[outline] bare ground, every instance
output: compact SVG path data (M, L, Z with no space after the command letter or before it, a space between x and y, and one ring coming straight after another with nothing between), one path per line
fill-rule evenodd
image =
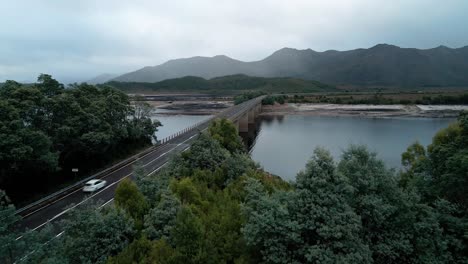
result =
M262 115L270 115L293 114L304 115L327 116L350 116L373 117L389 118L390 117L424 117L437 118L454 117L458 116L459 112L463 110L468 110L468 105L360 105L338 104L291 104L280 105L278 104L271 106L262 106Z
M155 107L157 114L174 115L209 115L214 114L223 110L233 105L232 102L226 101L178 101L174 102L168 101L152 101L148 102Z

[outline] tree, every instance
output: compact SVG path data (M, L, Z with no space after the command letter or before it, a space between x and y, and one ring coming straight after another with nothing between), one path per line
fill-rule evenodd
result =
M148 208L145 198L142 193L138 189L138 188L134 182L127 178L126 178L120 182L115 192L114 200L117 207L122 209L130 215L137 223L143 221L143 217Z
M0 182L15 203L22 202L46 190L68 183L74 179L71 168L80 168L80 174L85 175L114 161L123 158L138 149L152 144L154 134L160 124L157 120L153 122L149 116L149 108L143 104L135 106L131 105L129 96L119 91L106 86L98 87L86 84L73 84L64 90L64 86L47 74L43 74L38 77L38 82L32 85L21 84L11 81L6 82L0 89L0 153ZM25 181L31 182L27 187L20 183Z
M438 132L434 138L432 143L428 148L429 157L431 161L431 182L432 190L440 196L452 202L461 204L465 209L468 208L468 112L462 112L458 118L457 122Z
M165 194L169 187L168 188L171 178L169 170L165 167L156 174L149 175L139 163L134 167L135 183L137 184L138 188L144 196L146 200L150 207L155 207L160 201L163 194Z
M76 210L72 210L69 220L63 221L64 234L62 242L61 255L67 259L71 263L104 263L108 256L116 255L120 252L131 242L135 235L134 224L133 220L122 210L111 207L109 209L103 208L105 210L97 210L97 205L89 205L84 208Z
M38 84L35 85L41 90L41 92L46 95L44 96L51 97L59 94L64 90L64 86L56 80L51 77L53 76L46 74L40 74L38 78L37 77Z
M145 215L144 220L144 232L148 238L153 240L162 239L168 240L170 236L172 228L175 226L176 219L181 207L180 201L169 191L166 191L162 196L157 206L153 208Z
M16 210L3 190L0 190L0 258L3 262L1 263L16 263L21 260L22 262L29 263L37 263L37 260L43 259L46 254L46 252L49 248L44 244L54 238L50 224L43 227L39 232L27 230L22 232L18 230L18 224L20 217L16 214Z
M192 212L189 207L183 206L179 212L176 221L175 225L172 229L171 234L171 238L170 242L176 250L173 259L174 263L199 263L199 253L201 249L202 245L203 233L202 225L199 220Z
M141 237L140 239L136 239L131 243L121 252L116 256L110 258L107 262L109 264L117 264L140 263L152 263L148 261L148 257L153 248L153 243L145 237Z
M429 195L429 190L428 192L427 187L423 187L428 178L427 174L430 166L430 162L427 156L426 148L417 142L415 142L407 148L407 149L402 155L402 163L405 169L405 170L400 176L400 180L399 184L404 188L411 188L415 187L417 188L426 195Z
M370 251L360 238L361 225L359 219L348 203L348 199L351 189L349 184L343 176L336 172L334 162L329 152L319 148L314 151L314 155L311 160L307 163L305 171L299 173L296 178L297 204L295 202L296 218L302 227L301 234L304 244L300 250L303 252L305 259L309 262L325 261L330 263L334 262L347 263L355 262L363 263L370 262Z
M226 149L221 146L219 142L213 139L204 133L201 133L188 151L184 152L171 161L169 165L171 175L179 178L190 175L196 169L205 169L213 171L217 168L229 157L230 153Z
M212 138L218 141L221 145L232 153L245 151L245 148L241 138L238 134L237 128L230 121L225 118L221 119L218 119L212 122L208 130Z
M7 263L14 263L18 256L22 255L24 248L24 240L17 240L15 239L21 235L19 233L14 231L15 224L19 221L20 217L16 215L14 206L10 202L4 191L0 190L0 246L0 254L1 258Z
M171 183L170 188L171 186L171 191L179 198L182 204L199 204L201 201L201 196L191 178L186 177L179 180L173 180Z
M360 238L361 225L358 217L349 205L347 200L351 189L345 178L336 173L334 162L329 153L321 149L316 149L312 158L306 166L306 170L298 174L296 180L296 190L292 192L275 192L270 197L266 196L260 185L254 182L252 186L248 187L247 207L246 212L247 221L244 232L247 244L260 251L263 261L270 263L313 263L317 262L332 263L365 263L370 262L370 251Z
M247 154L236 153L227 158L222 167L224 171L225 178L223 182L225 186L234 181L249 170L249 169L253 169L257 167L257 166Z
M26 170L35 168L44 173L56 171L58 160L58 155L52 149L52 142L43 132L35 130L31 127L20 121L20 116L19 111L6 101L0 99L0 114L2 118L0 122L0 184L13 179L12 175L17 175Z
M391 170L387 169L382 161L377 158L376 153L369 152L365 146L356 146L352 145L343 152L342 158L338 166L338 172L345 177L353 188L353 191L349 197L349 202L356 213L360 216L362 227L361 233L364 241L370 248L372 252L372 258L375 263L398 263L403 259L408 257L413 249L410 240L414 230L409 225L407 219L413 217L408 214L410 208L415 208L417 205L415 201L405 197L399 188L396 179ZM413 163L417 161L409 155L404 155L404 159ZM410 148L411 153L421 150L417 144ZM414 216L413 221L417 221L416 216Z

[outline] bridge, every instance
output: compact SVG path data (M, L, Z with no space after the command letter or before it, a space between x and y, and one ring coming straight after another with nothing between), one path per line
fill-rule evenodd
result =
M23 230L27 229L34 230L39 229L48 223L52 223L57 221L66 217L67 212L77 207L90 200L99 201L103 202L101 206L105 206L113 201L114 193L119 182L126 178L132 178L133 166L139 164L150 174L156 173L167 163L172 155L182 152L188 149L190 145L197 135L208 128L209 124L216 118L226 118L232 121L238 128L239 132L248 132L249 124L254 123L257 116L261 111L261 101L264 97L258 97L226 109L214 116L206 120L189 127L170 136L161 140L155 145L147 149L100 172L78 182L64 189L58 191L31 204L17 210L17 214L22 217L19 228ZM85 182L95 178L103 179L107 181L106 187L90 195L86 195L81 190Z

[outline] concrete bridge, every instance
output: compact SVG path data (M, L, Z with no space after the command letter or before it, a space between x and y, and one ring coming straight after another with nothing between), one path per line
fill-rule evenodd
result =
M258 97L224 110L211 118L184 129L168 137L161 140L155 145L129 158L94 175L92 175L68 187L58 191L16 211L22 218L19 229L40 229L48 223L53 223L66 217L69 210L80 206L87 201L91 200L103 202L101 206L105 206L113 201L114 193L118 183L124 179L133 177L133 165L139 164L150 174L155 173L165 166L172 155L182 152L188 149L198 134L206 130L214 119L219 118L226 118L234 122L237 126L240 132L248 132L249 128L249 124L253 124L261 109L261 101L264 97ZM86 195L81 191L84 183L91 179L97 179L95 178L107 180L107 186L99 191L90 195Z
M244 109L231 116L227 117L230 120L234 123L240 133L248 132L249 130L249 123L250 125L254 124L256 119L261 112L262 108L261 100L263 99L263 96L257 98L252 101L247 102L246 106L241 109Z
M262 107L261 103L257 104L252 107L247 111L241 115L240 115L236 118L232 119L232 120L237 127L239 132L248 132L249 130L249 124L254 124L256 119L261 112L261 107Z

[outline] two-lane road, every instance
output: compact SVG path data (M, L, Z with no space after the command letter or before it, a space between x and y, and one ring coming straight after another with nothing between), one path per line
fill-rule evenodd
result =
M39 229L48 223L57 221L65 217L68 211L76 207L81 205L90 199L103 202L103 206L113 201L114 193L118 183L124 179L132 176L133 168L135 164L141 165L150 174L155 172L162 168L169 160L172 155L179 153L187 149L198 134L209 126L211 119L201 123L194 128L171 139L164 144L155 147L150 151L133 161L117 169L113 170L106 174L100 178L107 181L106 187L92 194L84 194L80 188L34 210L24 215L20 225L21 230L30 229L34 230ZM234 120L260 102L258 98L227 109L217 115L216 117L222 117Z

